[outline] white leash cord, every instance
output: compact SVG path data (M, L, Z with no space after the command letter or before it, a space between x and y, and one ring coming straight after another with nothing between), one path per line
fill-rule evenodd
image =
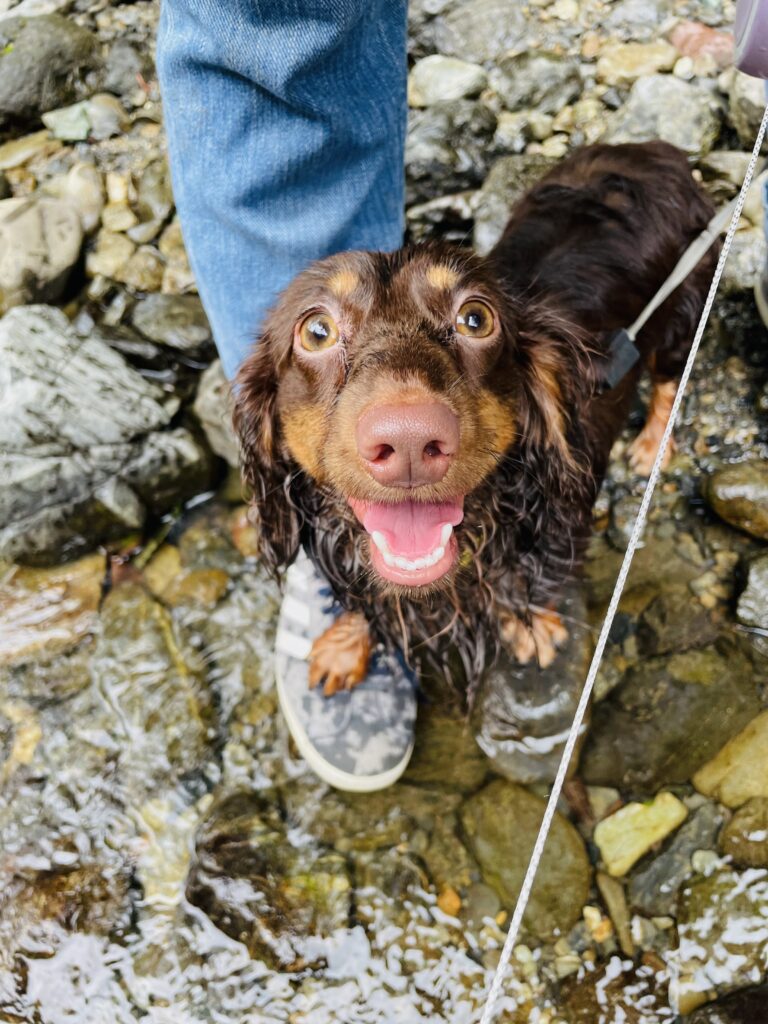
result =
M493 1024L504 977L529 899L570 763L592 693L608 637L644 525L682 400L704 332L759 155L768 124L768 106L766 106L747 170L735 207L705 304L679 384L672 407L648 480L596 646L595 650L544 814L509 928L479 1024Z

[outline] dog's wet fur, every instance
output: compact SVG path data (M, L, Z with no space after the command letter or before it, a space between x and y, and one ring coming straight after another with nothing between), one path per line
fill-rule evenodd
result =
M669 398L686 358L714 267L716 246L652 318L638 337L642 360L614 389L600 393L610 333L631 324L668 276L685 248L708 223L714 208L692 177L685 155L668 143L654 143L583 148L550 172L516 204L501 240L486 258L447 244L408 246L393 253L347 252L313 263L283 292L235 383L235 417L263 564L278 575L304 546L347 611L363 613L375 638L404 648L415 661L425 656L441 664L451 647L460 655L470 692L515 622L525 628L554 606L565 582L578 570L589 538L592 509L614 441L625 423L643 366L651 371L655 395L648 426L635 455L637 468L648 471L669 407ZM443 480L411 487L406 496L416 502L437 502L464 495L464 518L455 531L459 558L450 572L425 588L391 584L372 568L369 537L348 502L401 502L404 491L378 483L366 470L355 447L356 426L362 413L376 404L412 401L414 395L446 403L458 418L462 443ZM335 318L339 342L323 352L305 352L296 342L296 330L308 313L320 310ZM494 331L489 338L466 338L455 330L457 308L469 298L480 298L494 312Z

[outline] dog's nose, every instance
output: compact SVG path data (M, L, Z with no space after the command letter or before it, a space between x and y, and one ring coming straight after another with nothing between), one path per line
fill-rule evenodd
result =
M356 436L358 451L370 475L382 485L405 488L437 483L444 478L451 462L458 450L460 433L458 418L450 408L439 402L430 403L374 405L363 412L357 423Z

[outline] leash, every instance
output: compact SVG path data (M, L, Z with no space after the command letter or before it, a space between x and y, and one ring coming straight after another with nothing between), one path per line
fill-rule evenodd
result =
M553 784L533 850L479 1024L493 1024L505 974L530 896L564 784L568 768L578 739L607 641L637 546L644 528L646 518L679 410L711 310L748 190L750 186L768 125L768 104L764 111L745 177L738 196L722 213L731 208L729 226L707 297L647 484L603 623L589 669ZM710 231L719 214L712 221L697 243ZM680 262L688 256L692 246L686 252ZM677 273L680 263L673 273Z

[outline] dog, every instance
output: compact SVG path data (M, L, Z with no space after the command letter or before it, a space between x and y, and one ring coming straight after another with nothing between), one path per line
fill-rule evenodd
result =
M303 546L329 581L345 612L312 646L309 685L323 685L327 696L363 680L373 641L400 646L412 660L424 656L458 674L471 694L488 660L504 646L520 661L550 665L568 635L555 607L564 584L578 571L590 534L592 511L614 441L625 423L643 367L651 373L652 390L646 423L628 452L632 469L647 476L657 451L714 267L713 249L656 312L636 339L641 359L612 389L604 389L611 333L633 322L713 215L713 205L695 182L684 154L665 142L584 147L552 170L517 203L499 243L484 259L462 248L438 244L412 245L391 253L349 251L321 260L299 274L281 295L234 383L235 419L263 564L278 576Z

